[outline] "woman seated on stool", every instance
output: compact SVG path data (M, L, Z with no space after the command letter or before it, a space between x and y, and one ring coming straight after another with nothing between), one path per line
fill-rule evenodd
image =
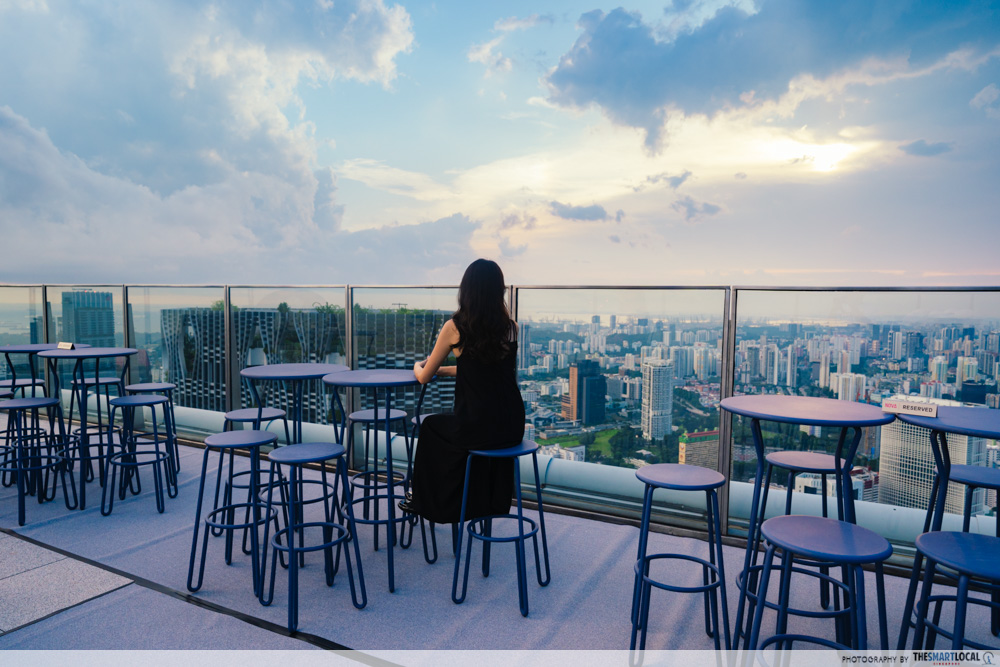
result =
M505 286L501 268L493 261L478 259L467 268L459 288L458 309L443 327L429 357L415 364L413 369L417 379L424 385L436 376L455 376L454 414L432 414L421 423L412 476L412 494L398 505L403 511L419 515L435 523L459 522L468 450L500 449L520 444L524 434L525 414L516 376L517 326L504 302ZM466 519L508 513L511 506L514 461L510 459L493 460L476 457L471 467ZM457 366L441 366L451 353L457 358Z

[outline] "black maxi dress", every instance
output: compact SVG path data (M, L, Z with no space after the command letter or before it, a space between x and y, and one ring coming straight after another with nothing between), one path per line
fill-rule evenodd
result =
M456 523L460 517L465 470L469 450L506 448L520 443L524 435L525 415L516 375L516 345L499 361L489 362L475 358L467 351L457 357L454 414L430 415L421 423L412 476L413 504L420 515L434 523ZM471 470L466 519L508 513L511 506L514 480L513 459L493 459L474 457Z

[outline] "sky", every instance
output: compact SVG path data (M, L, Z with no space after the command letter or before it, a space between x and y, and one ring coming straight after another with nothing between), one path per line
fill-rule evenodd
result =
M635 0L623 6L596 1L390 2L383 0L99 0L0 0L0 239L0 283L455 285L469 261L482 256L499 261L509 282L524 285L1000 286L997 238L1000 194L1000 1L810 0Z

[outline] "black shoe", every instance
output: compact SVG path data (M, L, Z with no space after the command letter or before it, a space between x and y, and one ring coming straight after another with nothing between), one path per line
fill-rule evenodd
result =
M413 500L411 496L403 500L398 503L398 508L403 512L409 514L418 514L417 508L413 504Z

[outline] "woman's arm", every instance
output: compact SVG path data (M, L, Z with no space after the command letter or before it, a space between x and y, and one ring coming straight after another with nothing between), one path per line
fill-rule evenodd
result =
M459 333L453 322L449 319L442 328L431 354L422 362L415 362L413 371L418 381L422 384L428 383L436 374L447 375L454 375L456 366L445 367L441 366L450 354L454 345L459 342Z

